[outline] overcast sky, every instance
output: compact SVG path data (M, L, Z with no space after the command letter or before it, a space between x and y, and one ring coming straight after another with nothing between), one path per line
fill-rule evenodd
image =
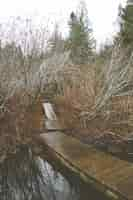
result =
M3 0L1 1L0 10L0 18L1 24L3 20L7 19L11 16L15 16L30 17L37 22L39 18L39 16L44 17L48 19L55 20L59 21L63 34L67 29L68 27L67 23L70 13L77 7L79 0ZM89 18L92 23L95 38L100 42L105 40L105 38L110 38L112 34L116 31L116 27L115 25L118 12L118 7L121 2L122 6L127 1L125 0L86 0L88 11Z

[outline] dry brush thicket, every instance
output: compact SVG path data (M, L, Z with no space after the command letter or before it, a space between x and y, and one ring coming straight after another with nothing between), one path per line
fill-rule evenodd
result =
M22 23L21 19L16 20L5 26L1 26L0 49L0 121L1 125L0 130L0 152L1 160L6 157L7 154L14 153L17 151L19 145L24 144L30 142L35 132L39 131L42 125L41 121L42 119L42 109L38 106L40 101L40 85L38 85L39 82L35 83L35 74L39 71L39 67L42 61L44 50L47 44L47 35L46 30L42 29L37 29L32 26L29 20Z
M130 52L130 48L123 49L118 44L113 47L111 56L110 60L106 66L102 66L101 74L97 74L96 68L95 63L90 66L75 66L78 70L81 69L80 77L73 82L74 84L71 86L64 87L64 91L63 95L58 95L55 99L57 107L57 111L60 117L60 120L64 123L70 128L77 129L87 129L89 133L96 132L102 134L99 132L114 132L120 134L126 134L133 131L132 123L133 115L132 113L133 109L133 92L132 88L133 72L133 53Z
M74 65L70 59L70 51L61 52L56 52L49 54L50 50L48 38L48 33L47 29L32 29L31 21L27 20L26 23L26 31L22 32L23 29L19 28L20 32L17 31L17 24L11 26L10 31L5 32L1 29L1 33L4 32L3 36L1 34L0 59L0 120L2 125L0 129L1 142L0 143L0 149L1 155L5 152L14 152L19 143L26 140L30 141L32 133L38 132L42 125L42 112L41 107L38 106L43 98L47 99L48 98L55 103L57 112L62 122L70 128L89 129L93 132L99 130L99 132L104 132L107 130L121 132L123 126L126 126L123 130L128 132L132 131L132 83L133 75L132 71L133 59L133 55L130 51L130 48L123 49L118 44L113 47L111 57L108 57L108 61L102 65L100 71L98 63L96 61L95 54L92 64L80 65ZM117 125L117 129L113 128Z
M37 30L38 37L34 31L34 33L26 29L23 34L21 33L18 38L23 41L10 41L10 32L9 35L9 41L5 41L5 37L1 37L0 56L0 171L1 175L0 182L0 198L7 200L10 199L52 199L56 199L58 194L54 187L54 183L51 181L57 181L52 179L50 174L54 172L49 172L46 165L39 157L34 154L40 152L40 146L36 144L34 139L43 129L43 123L44 116L41 105L46 88L54 84L59 86L62 81L64 81L62 73L64 74L68 73L69 78L69 70L65 70L66 64L68 61L69 54L68 52L58 55L55 54L52 58L44 58L47 43L47 39L42 31L40 34ZM58 91L62 91L60 87L55 90ZM40 39L43 44L40 48ZM23 42L22 47L18 42ZM24 38L20 36L25 33ZM69 68L73 68L71 64ZM74 194L70 193L71 197ZM13 31L12 34L16 34ZM43 37L40 37L41 33Z
M35 29L32 26L30 20L26 21L26 29L19 28L21 21L19 18L17 23L17 21L8 25L8 32L7 30L7 25L3 31L2 26L0 31L4 33L1 35L0 58L0 122L2 125L0 129L0 150L1 160L6 157L7 154L11 153L15 153L19 145L27 143L30 143L35 133L37 134L43 126L42 119L43 119L43 115L41 107L41 101L45 94L45 99L48 96L53 97L57 94L62 94L65 85L74 85L75 81L79 80L81 76L81 70L75 67L70 61L69 56L70 52L59 53L55 52L50 58L49 55L49 49L48 42L47 29Z

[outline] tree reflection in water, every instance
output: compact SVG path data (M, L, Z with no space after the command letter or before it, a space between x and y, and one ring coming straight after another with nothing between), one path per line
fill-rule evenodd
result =
M1 164L0 165L0 199L5 200L69 200L73 199L77 200L78 198L77 193L76 195L75 189L72 189L68 182L58 173L55 173L52 168L48 163L44 161L40 158L33 155L31 150L30 149L26 147L22 147L17 153L15 156L11 155Z

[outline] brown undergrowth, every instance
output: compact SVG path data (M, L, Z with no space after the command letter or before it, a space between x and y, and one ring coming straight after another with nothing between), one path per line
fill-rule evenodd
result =
M0 125L1 123L0 130L0 161L1 161L6 158L6 156L11 154L15 154L21 145L29 144L32 143L33 138L40 132L43 126L43 115L40 100L39 98L34 101L34 102L26 104L25 103L24 99L22 99L23 94L19 96L15 94L15 95L8 100L5 106L5 110L3 114L1 112L0 119Z
M58 116L62 124L72 130L74 130L75 135L77 136L93 138L98 137L104 135L108 133L119 135L123 137L125 137L133 132L133 96L115 96L111 98L107 104L103 107L101 111L97 113L95 117L92 119L87 120L82 117L81 118L81 114L82 110L91 110L95 103L95 97L91 98L90 99L87 95L86 88L75 88L77 87L69 88L67 87L64 91L63 95L58 96L55 98L56 110Z

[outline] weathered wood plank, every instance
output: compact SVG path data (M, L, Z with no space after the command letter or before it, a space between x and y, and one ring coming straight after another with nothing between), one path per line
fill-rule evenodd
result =
M52 103L44 103L42 104L46 117L48 118L46 119L53 120L57 120L57 117L55 113L51 104Z
M58 131L56 130L60 131L58 130L63 131L64 130L63 126L62 128L60 124L57 120L45 120L45 129L48 131Z
M57 118L56 113L55 113L53 108L52 105L53 104L48 103L44 103L42 104L44 112L46 117L45 122L45 129L48 131L58 131L56 130L61 131L65 131L66 129L66 127L62 126L58 119Z
M92 146L84 144L77 139L72 137L56 131L51 134L49 133L42 134L40 137L45 144L56 156L56 158L62 162L62 164L70 170L79 174L80 178L92 185L112 199L124 199L133 200L133 188L132 190L133 182L133 165L127 161L123 161L117 158L105 153L99 151L93 148ZM48 120L45 123L47 130L60 130L62 129L52 107L50 103L44 103L43 108Z
M71 170L79 174L80 177L90 184L90 183L99 190L105 193L113 199L126 199L133 200L133 188L132 190L133 182L133 165L127 161L123 161L117 158L107 154L99 151L95 149L91 146L84 144L77 139L66 135L60 132L51 133L53 134L47 133L40 135L42 141L55 153L57 159L59 159L66 166Z

